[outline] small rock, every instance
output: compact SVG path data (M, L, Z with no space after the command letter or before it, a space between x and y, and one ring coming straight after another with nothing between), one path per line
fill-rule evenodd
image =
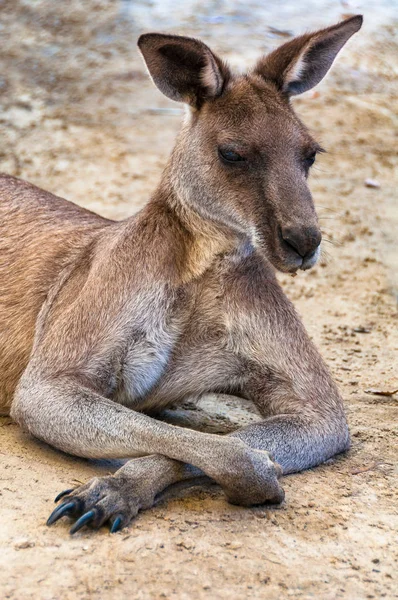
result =
M35 544L33 541L24 538L24 539L17 540L14 544L14 548L18 550L30 548L35 546Z
M377 189L381 187L379 182L376 180L369 178L367 178L364 183L366 187Z
M184 540L184 541L175 542L178 548L183 548L187 550L190 550L195 548L195 546L193 543Z
M237 542L232 542L229 544L229 548L234 550L239 549L241 548L243 544L240 542L239 542L235 541Z

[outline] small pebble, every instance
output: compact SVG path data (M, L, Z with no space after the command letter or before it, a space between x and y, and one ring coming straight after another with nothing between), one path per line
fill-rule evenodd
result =
M232 549L236 550L241 548L243 544L240 542L232 542L229 544L229 548Z
M18 550L30 548L35 546L35 544L34 542L27 539L19 539L21 540L17 540L14 544L14 548Z
M372 178L367 178L364 183L366 187L373 188L377 189L380 188L380 183L376 180L370 179Z

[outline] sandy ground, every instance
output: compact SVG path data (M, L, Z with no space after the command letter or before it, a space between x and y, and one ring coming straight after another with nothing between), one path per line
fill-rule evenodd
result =
M179 126L181 108L163 98L150 84L134 46L139 32L152 29L201 36L239 68L249 64L259 54L289 38L269 30L268 25L292 33L332 23L348 12L365 12L365 29L349 43L328 79L312 92L294 101L299 113L328 151L314 169L311 182L326 238L324 259L313 271L280 279L340 384L346 403L353 443L350 452L318 468L284 479L287 502L278 509L244 509L228 505L217 488L184 490L138 517L131 527L111 537L105 529L97 533L83 531L71 539L65 521L51 528L44 527L57 492L114 467L71 458L31 439L6 418L0 419L0 597L16 599L128 599L309 598L331 599L397 598L397 395L374 395L367 390L397 390L397 172L396 63L397 55L397 2L360 2L353 6L333 1L299 3L221 2L68 2L0 1L0 170L16 175L107 216L122 218L140 209L154 188ZM228 421L243 423L254 416L232 405L215 405L210 397L200 405L213 419L213 430L221 430ZM366 178L377 179L381 188L373 189L363 185ZM201 413L193 408L189 414L194 419Z

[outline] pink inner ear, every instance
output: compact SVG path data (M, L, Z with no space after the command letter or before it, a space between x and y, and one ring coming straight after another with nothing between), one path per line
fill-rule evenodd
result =
M202 83L207 89L209 95L215 97L219 95L222 91L223 84L223 80L217 64L213 59L211 55L208 56L207 62L205 66L202 70L200 75L200 79Z
M283 91L288 92L288 87L292 82L300 80L304 74L306 66L305 59L305 53L309 46L309 44L306 49L298 58L289 68L283 78L284 82L283 87Z
M221 94L225 83L229 77L229 69L204 43L197 39L179 36L159 34L153 33L140 36L138 43L141 52L153 81L160 91L172 100L186 103L198 109L205 101Z
M209 91L212 96L217 96L221 92L220 87L220 82L221 78L219 74L214 70L214 66L210 60L200 74L200 78L203 84Z
M351 36L359 30L362 24L362 15L357 15L333 26L313 33L303 35L293 39L279 47L270 54L259 60L255 69L255 73L275 83L277 87L285 93L291 95L300 94L310 89L319 83L329 70L336 56Z

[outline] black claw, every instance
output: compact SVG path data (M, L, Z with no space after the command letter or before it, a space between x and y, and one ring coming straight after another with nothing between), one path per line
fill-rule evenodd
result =
M51 525L57 521L66 514L71 513L75 510L76 506L76 501L68 501L70 502L65 502L60 505L54 509L47 521L47 526Z
M81 516L76 522L71 529L70 532L72 535L89 523L95 519L96 515L96 511L93 509L86 513Z
M115 533L121 528L122 518L119 514L114 520L112 524L110 529L110 533Z
M54 500L55 504L56 503L63 497L70 494L73 490L75 488L71 488L63 491L58 494Z

